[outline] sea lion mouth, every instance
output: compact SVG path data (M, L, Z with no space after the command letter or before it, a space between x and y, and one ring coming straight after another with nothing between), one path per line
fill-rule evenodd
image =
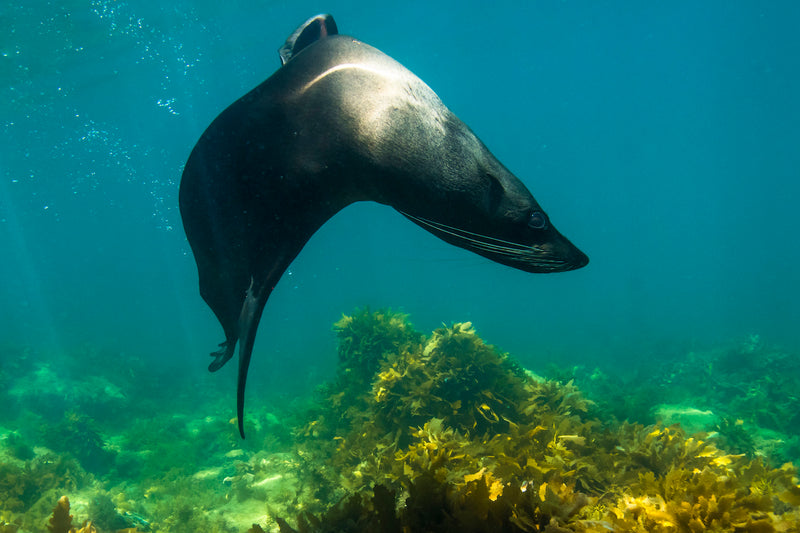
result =
M588 257L553 228L551 228L548 241L541 244L523 244L478 233L400 211L406 217L440 238L457 246L467 249L494 261L524 271L538 273L551 273L568 271L580 268L588 264Z

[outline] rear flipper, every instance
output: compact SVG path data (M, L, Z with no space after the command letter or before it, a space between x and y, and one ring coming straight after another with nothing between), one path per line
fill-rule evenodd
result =
M231 340L227 340L219 345L221 349L210 354L214 359L208 368L210 372L214 372L220 369L233 355L236 343L236 339Z
M245 438L243 426L244 420L244 405L246 380L256 333L265 304L271 292L262 286L254 288L254 281L251 281L239 318L239 333L240 337L238 379L237 384L237 410L238 426L241 437Z

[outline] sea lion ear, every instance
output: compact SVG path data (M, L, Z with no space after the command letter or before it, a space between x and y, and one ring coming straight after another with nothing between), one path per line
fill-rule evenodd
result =
M334 35L338 34L337 26L331 14L320 14L309 19L295 30L278 50L281 60L281 64L285 65L289 60L306 47L320 39L330 35Z

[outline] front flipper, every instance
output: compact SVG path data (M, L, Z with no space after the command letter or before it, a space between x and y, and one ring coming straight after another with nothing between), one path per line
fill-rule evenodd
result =
M244 421L244 406L246 381L256 333L265 304L271 291L264 286L256 286L252 280L242 307L239 319L239 362L237 384L237 412L238 426L241 437L245 438L243 425Z

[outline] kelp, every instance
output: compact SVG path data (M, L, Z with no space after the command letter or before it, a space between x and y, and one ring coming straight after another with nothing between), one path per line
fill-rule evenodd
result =
M69 514L70 508L69 500L67 496L62 496L58 501L49 520L47 527L51 533L68 533L73 530L72 525L73 516Z
M351 393L360 394L369 387L382 360L390 354L402 353L420 341L421 335L415 331L408 321L407 315L389 310L372 312L368 307L356 311L353 316L343 315L341 319L334 324L334 330L339 340L337 374L337 388L339 393Z
M279 520L280 533L318 533L351 532L397 533L414 531L479 533L545 531L555 532L564 531L557 524L565 521L585 504L585 497L562 499L562 487L546 485L539 491L525 491L516 486L509 487L503 496L492 497L490 483L483 477L471 480L463 489L426 475L410 483L407 492L401 497L394 491L383 485L376 485L370 493L352 495L332 508L320 518L306 514L298 515L296 529L283 520ZM264 532L254 527L252 533ZM558 509L558 514L553 515L552 509Z
M403 495L382 485L376 485L371 494L365 492L348 496L319 517L305 513L297 516L295 528L284 520L278 519L280 533L382 532L393 533L420 531L435 533L453 532L480 533L507 532L591 533L624 532L649 533L723 531L743 533L778 532L797 532L800 515L796 510L779 515L761 510L764 503L755 498L737 502L735 498L719 489L709 475L699 475L694 486L695 497L687 501L668 500L658 493L636 496L626 494L610 505L601 498L592 498L576 492L566 484L553 481L534 487L509 483L501 495L493 497L490 482L484 477L472 480L463 488L425 475L411 482ZM263 529L254 525L251 533L263 533Z
M99 533L98 529L91 520L87 520L79 527L73 526L72 521L73 517L70 513L70 503L67 496L62 496L57 502L52 514L48 521L47 528L51 533ZM121 528L110 530L118 533L140 533L136 528Z
M340 340L346 348L371 346L370 357L347 357L348 367L338 375L359 375L359 394L351 395L332 387L312 420L298 431L298 455L313 458L306 467L331 487L341 487L335 494L341 503L322 514L301 513L295 529L301 531L415 531L424 524L426 531L798 531L798 475L791 463L775 469L737 449L725 450L706 437L686 435L680 427L621 423L596 408L572 382L547 381L524 371L507 355L481 341L470 323L458 323L438 329L428 338L414 332L406 316L385 311L360 313L340 320ZM282 531L295 531L286 521L280 521ZM354 368L359 361L368 361L365 369ZM371 387L365 387L368 372L372 372Z
M470 322L436 330L431 337L411 350L389 355L380 362L380 369L373 383L373 404L377 409L378 419L393 427L421 425L435 413L441 414L445 424L460 431L478 434L506 432L517 413L516 405L526 397L522 371L505 356L486 344L475 334Z

